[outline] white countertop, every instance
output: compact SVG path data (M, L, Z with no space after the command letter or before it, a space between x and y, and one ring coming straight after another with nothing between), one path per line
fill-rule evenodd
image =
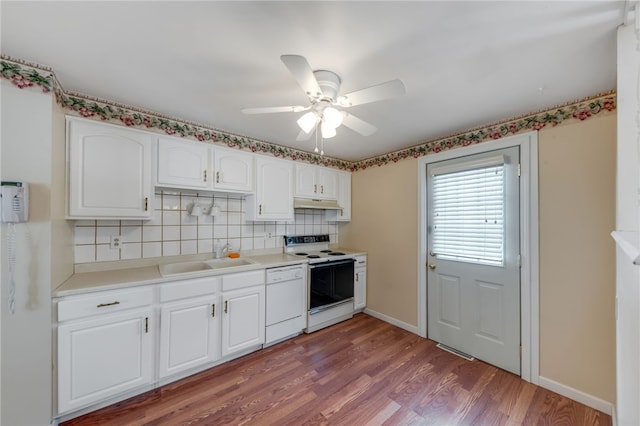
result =
M111 262L101 265L79 266L73 275L53 291L52 297L58 297L144 285L156 284L206 276L213 276L268 268L307 263L306 259L280 252L259 255L241 256L256 262L251 264L224 268L207 270L164 277L159 273L159 263L157 259L150 265L149 261L129 262ZM205 259L202 255L174 257L161 263L186 262Z
M211 259L211 255L196 255L126 261L94 263L76 265L76 272L51 293L53 298L94 292L177 281L200 277L221 275L291 265L308 263L307 259L303 257L287 254L280 251L270 251L266 250L253 252L247 255L241 255L241 258L252 260L252 264L199 271L167 276L161 276L158 265L169 263L186 262ZM340 248L340 250L352 255L365 255L365 252Z

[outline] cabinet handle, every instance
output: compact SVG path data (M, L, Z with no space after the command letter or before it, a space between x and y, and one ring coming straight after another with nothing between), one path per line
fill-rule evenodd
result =
M120 304L120 302L116 300L116 301L108 303L102 303L97 305L97 308L100 308L110 306L116 305Z
M262 213L262 204L260 204L259 207L259 215L263 214Z
M356 282L359 282L359 273L356 273Z
M344 216L344 212L342 208L340 210L340 216Z
M215 304L212 304L212 317L215 317Z
M321 194L325 193L324 192L324 187L325 186L321 185Z
M207 172L205 169L204 174L204 182L207 182Z
M317 193L317 184L314 184L314 193Z
M144 202L144 211L148 211L148 197L145 197Z
M145 317L145 333L148 333L149 327L148 321L148 317Z
M224 310L225 313L228 313L228 301L225 301L225 305Z
M216 172L216 183L220 183L220 172Z

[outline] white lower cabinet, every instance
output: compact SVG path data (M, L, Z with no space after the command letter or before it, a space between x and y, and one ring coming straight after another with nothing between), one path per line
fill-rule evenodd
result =
M92 296L60 302L58 306L59 317L69 319L58 326L58 409L60 413L72 411L149 384L153 383L155 370L154 359L154 320L152 302L152 292L148 291L138 291L105 292L98 296Z
M224 361L261 348L265 340L265 269L217 276L181 280L160 284L57 298L57 379L58 415L65 415L105 402L126 398L159 384L164 384Z
M263 344L265 340L265 283L264 270L222 276L223 284L222 303L223 307L222 324L222 353L223 357Z
M356 260L354 272L354 310L363 310L366 306L366 296L367 284L366 286L367 279L366 275L367 275L366 269L367 257L366 255L359 255L355 258Z
M158 374L161 379L175 374L209 364L220 359L220 330L219 319L220 315L218 290L219 284L219 278L209 278L183 281L160 286L160 301L169 303L162 303L160 310L160 337Z

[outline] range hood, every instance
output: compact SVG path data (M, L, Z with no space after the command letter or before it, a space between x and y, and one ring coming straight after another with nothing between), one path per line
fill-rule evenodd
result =
M339 210L343 208L337 204L339 203L335 200L306 199L306 198L294 198L294 209L311 209L334 210Z

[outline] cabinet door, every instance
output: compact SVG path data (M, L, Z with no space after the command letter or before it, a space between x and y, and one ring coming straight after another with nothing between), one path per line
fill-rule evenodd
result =
M210 147L202 143L195 143L178 139L165 137L158 138L158 164L157 185L162 186L184 188L205 189L210 188L212 179L211 172L208 168L210 157Z
M259 158L256 160L257 174L258 172L255 202L255 213L252 217L257 220L293 220L294 216L293 201L293 165L287 161L281 160L275 160L264 158Z
M214 150L214 166L215 176L214 187L216 190L229 191L252 192L253 188L254 155L246 152L215 147Z
M60 413L74 410L153 382L154 368L152 308L117 313L64 323L58 327L58 408Z
M354 309L363 309L366 305L366 269L355 269L354 290Z
M209 296L184 301L165 304L161 307L160 334L159 377L163 378L182 371L215 361L220 358L219 330L218 319L220 314L217 304L217 298L214 294Z
M153 213L152 152L152 135L112 125L68 119L69 182L68 207L69 218L151 218Z
M337 199L338 205L342 208L339 210L328 210L326 213L326 219L330 221L351 221L351 173L340 171L336 172L338 180L337 187Z
M222 355L225 356L238 352L256 345L264 344L265 334L265 289L263 285L242 289L223 292L222 342Z
M314 198L318 198L318 187L316 177L317 167L312 165L296 164L295 167L295 195L299 197Z
M319 198L328 199L337 199L338 179L338 171L324 167L319 167L317 170L317 190Z

